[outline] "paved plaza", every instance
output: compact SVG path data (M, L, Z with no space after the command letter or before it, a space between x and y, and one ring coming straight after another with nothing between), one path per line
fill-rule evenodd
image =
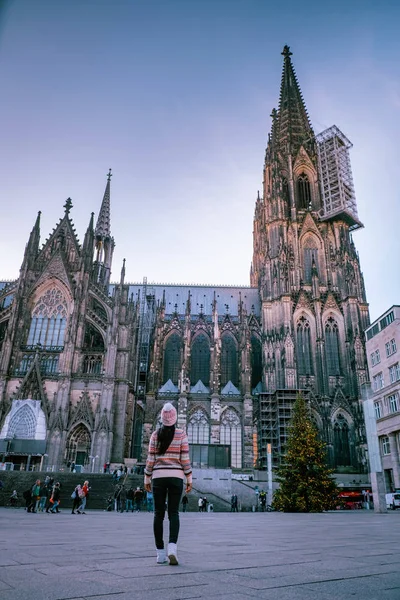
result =
M96 511L74 516L66 510L59 514L28 514L22 509L1 509L0 514L0 600L83 600L173 600L178 599L237 600L251 598L274 600L314 600L361 598L367 600L400 600L400 512L377 515L369 511L354 511L320 514L300 515L276 513L188 513L181 515L181 533L179 543L180 566L156 565L152 533L152 514L121 514Z

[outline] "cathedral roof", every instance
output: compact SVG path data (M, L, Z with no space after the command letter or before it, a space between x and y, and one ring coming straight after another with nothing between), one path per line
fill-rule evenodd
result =
M154 294L156 302L161 302L165 292L165 311L166 315L176 313L184 315L189 293L191 302L191 315L202 314L211 316L213 311L214 293L217 306L217 311L219 315L228 314L232 316L238 316L239 312L239 303L243 302L243 307L249 315L253 313L257 316L260 316L260 297L258 288L253 287L199 285L147 284L146 294ZM129 287L129 295L133 295L133 299L137 299L143 288L143 284L131 284ZM113 284L110 287L110 293L112 293Z

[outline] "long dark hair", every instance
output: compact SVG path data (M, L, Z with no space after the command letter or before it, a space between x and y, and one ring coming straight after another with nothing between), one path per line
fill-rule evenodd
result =
M157 453L161 455L165 454L173 439L175 433L175 429L176 425L175 424L171 426L161 425L157 432Z

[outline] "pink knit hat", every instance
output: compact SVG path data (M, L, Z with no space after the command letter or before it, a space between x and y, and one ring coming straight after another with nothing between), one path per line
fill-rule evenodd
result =
M177 412L174 406L169 402L167 402L163 407L161 412L161 416L162 424L166 426L172 426L176 423L177 419Z

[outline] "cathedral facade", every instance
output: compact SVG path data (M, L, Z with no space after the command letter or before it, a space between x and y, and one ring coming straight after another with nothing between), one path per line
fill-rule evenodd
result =
M239 469L266 468L266 448L270 443L275 465L283 452L292 405L299 390L307 397L313 420L327 446L329 461L338 472L364 472L366 468L365 436L358 386L368 379L363 333L370 320L358 255L352 239L352 231L362 226L358 218L348 154L350 143L336 126L316 136L312 128L293 67L289 48L285 45L279 108L272 111L272 125L265 156L262 194L256 195L253 255L249 287L130 284L125 282L125 260L118 283L110 282L114 245L110 227L111 171L96 224L92 213L82 245L78 240L70 214L73 202L66 200L64 214L44 244L40 247L40 212L26 246L18 280L0 283L0 454L5 462L62 468L72 463L97 471L105 462L118 463L131 459L142 461L151 432L157 425L162 405L168 398L178 409L178 424L187 430L195 467L228 467Z

